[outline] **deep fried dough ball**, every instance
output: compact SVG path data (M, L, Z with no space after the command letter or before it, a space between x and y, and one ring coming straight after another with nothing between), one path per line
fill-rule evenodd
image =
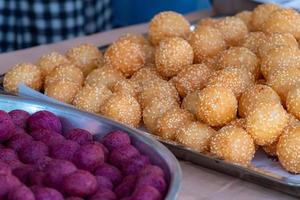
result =
M215 56L221 51L226 49L226 43L222 35L218 29L208 26L206 26L192 32L190 38L189 37L189 42L193 49L194 53L194 60L196 63L200 63L204 60L211 57Z
M299 30L300 24L300 16L298 12L292 9L279 9L270 14L267 20L264 22L263 27L263 31L269 33L291 33L296 39L300 39L300 28Z
M66 53L66 57L74 64L79 68L81 69L84 75L85 76L86 76L94 69L103 64L103 55L99 49L95 46L91 44L81 44L69 49Z
M219 19L211 18L203 18L205 19L201 19L197 24L196 29L200 29L204 26L209 26L213 27L216 23L218 20Z
M132 81L129 79L123 79L116 82L116 83L112 88L112 92L115 93L121 93L128 94L134 97L138 96L137 95L137 92Z
M181 97L185 97L188 94L198 89L201 89L205 86L206 82L211 74L212 70L204 64L194 64L188 66L178 73L172 80L177 90Z
M175 12L169 11L165 11L167 12L161 12L153 17L149 25L149 32L148 32L151 43L155 45L158 45L161 40L169 37L173 37L176 36L186 38L190 32L190 23L180 14Z
M64 55L60 54L57 52L52 52L47 54L46 54L40 57L37 62L36 64L41 70L43 77L44 77L48 75L52 72L52 70L61 65L70 65L71 63Z
M65 80L61 80L48 85L45 89L45 95L46 95L53 98L58 100L69 104L72 103L73 100L75 96L80 89L80 86L77 84L73 82Z
M257 55L258 55L259 50L262 44L266 42L264 41L268 38L267 37L264 32L249 32L243 41L242 41L240 45L247 48Z
M200 90L195 90L194 92L190 93L184 98L182 102L181 107L187 110L196 116L199 100Z
M229 125L236 126L242 128L246 130L246 122L245 118L237 118L235 119L228 124Z
M191 122L184 125L177 130L175 134L175 141L176 141L196 151L201 152L208 151L209 149L209 142L211 137L216 134L216 131L209 126L200 122Z
M42 86L42 74L40 68L32 64L28 63L21 63L16 65L10 70L5 74L3 84L5 91L10 92L16 94L18 93L18 84L22 83L31 88L35 90L40 90Z
M247 35L248 31L247 27L243 21L240 18L236 17L226 17L220 20L215 24L215 28L217 28L221 33L227 44L231 46L235 46L239 44L244 38Z
M249 165L252 160L254 156L255 151L255 147L254 142L250 135L243 129L239 127L230 125L224 127L218 131L218 133L212 136L210 144L210 151L219 158L220 158L233 163L245 166Z
M45 88L54 83L58 81L64 80L67 81L71 81L79 85L80 86L82 85L84 81L84 77L82 71L77 67L73 65L62 65L57 67L46 77L44 85Z
M162 138L167 139L174 140L175 138L175 133L178 129L186 124L191 123L189 122L194 121L194 118L192 114L185 110L180 108L176 108L166 111L157 121L157 135L161 136Z
M287 98L286 101L286 106L289 113L293 114L296 118L300 120L300 86L298 83L298 85L288 92Z
M100 112L107 117L117 121L133 127L137 127L139 125L141 118L141 108L139 104L135 98L127 94L119 93L118 93L111 95L100 107Z
M264 22L268 19L269 15L274 11L279 9L281 8L277 5L273 4L260 4L262 5L258 5L253 11L252 15L252 19L251 23L254 30L258 30L256 31L262 30Z
M246 128L248 133L252 136L255 141L255 143L262 146L271 144L277 140L282 131L288 123L289 118L287 113L284 109L281 104L270 102L265 103L261 103L257 105L257 107L250 111L246 116Z
M196 114L197 118L210 125L211 126L220 126L224 125L232 120L236 117L237 109L237 101L235 97L233 92L229 89L225 87L219 86L211 86L203 89L199 94L199 101L197 104L197 110Z
M88 85L92 86L103 85L107 86L108 88L112 88L114 84L120 80L124 79L124 77L121 72L109 66L106 65L101 68L94 69L86 78L85 80L85 84Z
M252 30L253 30L252 23L251 24L252 18L252 12L250 11L244 11L240 12L234 16L240 18L245 24L250 32L251 29Z
M82 110L95 113L99 113L100 111L100 107L103 103L105 101L112 95L112 93L107 87L103 85L99 86L92 86L86 85L76 94L73 101L73 105L78 108Z

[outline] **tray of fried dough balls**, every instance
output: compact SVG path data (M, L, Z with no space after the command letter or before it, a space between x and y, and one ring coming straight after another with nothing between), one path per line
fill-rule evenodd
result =
M34 64L22 63L14 67L5 74L3 85L6 92L57 101L72 105L81 110L105 116L123 124L144 130L145 134L150 133L172 150L179 159L186 160L275 189L294 195L300 196L300 115L300 52L298 42L300 38L300 16L297 11L280 7L273 4L261 4L252 11L244 11L233 16L201 19L191 31L191 24L180 14L173 12L161 12L150 21L148 35L127 34L119 38L104 50L89 44L81 44L70 49L63 54L53 52L43 56ZM21 82L27 90L18 87Z

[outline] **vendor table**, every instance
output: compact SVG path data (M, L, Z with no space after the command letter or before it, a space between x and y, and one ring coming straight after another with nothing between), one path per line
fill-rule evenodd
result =
M293 200L298 199L291 196L250 183L215 171L200 167L188 162L180 161L183 172L183 178L181 190L179 196L179 200ZM80 43L91 43L95 45L101 46L109 44L124 33L145 33L147 30L147 23L138 25L122 28L83 37L73 39L57 43L30 48L23 50L0 54L0 73L3 74L12 66L20 62L35 62L42 54L53 51L64 52L69 48ZM191 21L212 15L212 11L202 11L204 12L192 13L186 16Z

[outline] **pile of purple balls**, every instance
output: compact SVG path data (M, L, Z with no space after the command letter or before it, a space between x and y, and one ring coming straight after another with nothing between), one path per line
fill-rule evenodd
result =
M116 131L109 133L100 141L94 141L92 135L88 131L81 129L72 129L62 134L62 125L60 119L52 113L47 111L40 111L31 115L25 111L21 110L14 110L8 113L0 110L0 199L15 200L60 200L64 199L73 200L80 200L84 199L93 200L160 200L164 198L168 188L163 170L157 166L151 164L148 157L142 154L133 146L127 133L120 131Z

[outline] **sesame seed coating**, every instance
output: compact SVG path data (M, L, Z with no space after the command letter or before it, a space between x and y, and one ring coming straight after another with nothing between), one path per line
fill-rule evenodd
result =
M115 93L121 93L128 94L136 98L137 94L136 88L134 86L133 82L129 79L123 79L116 82L116 83L112 88L112 92Z
M257 55L258 55L259 49L264 42L265 44L265 41L267 38L266 34L262 32L249 32L245 38L240 44L240 46L248 48L250 50Z
M237 118L233 120L229 123L227 124L229 125L236 126L242 128L246 130L246 122L245 118Z
M186 95L182 102L181 107L187 110L192 113L192 114L196 116L197 110L198 105L199 101L200 90L195 90L195 91L190 93Z
M288 112L292 114L299 120L300 120L300 86L298 83L298 85L288 92L287 98L286 101L286 105Z
M213 27L219 19L211 18L205 18L203 19L202 19L197 23L196 30L199 29L200 29L204 26L209 26Z
M251 24L252 18L252 12L250 11L243 11L238 13L234 16L240 18L245 24L247 26L248 30L253 30L252 23Z
M258 5L253 11L252 15L252 19L251 23L254 30L258 30L256 31L262 30L263 27L262 27L264 23L272 12L281 8L278 5L274 4L260 4L262 5Z
M263 146L262 147L262 148L266 154L270 156L275 156L273 157L277 156L277 151L276 153L277 149L277 145L278 141L275 141L275 142L269 145Z

